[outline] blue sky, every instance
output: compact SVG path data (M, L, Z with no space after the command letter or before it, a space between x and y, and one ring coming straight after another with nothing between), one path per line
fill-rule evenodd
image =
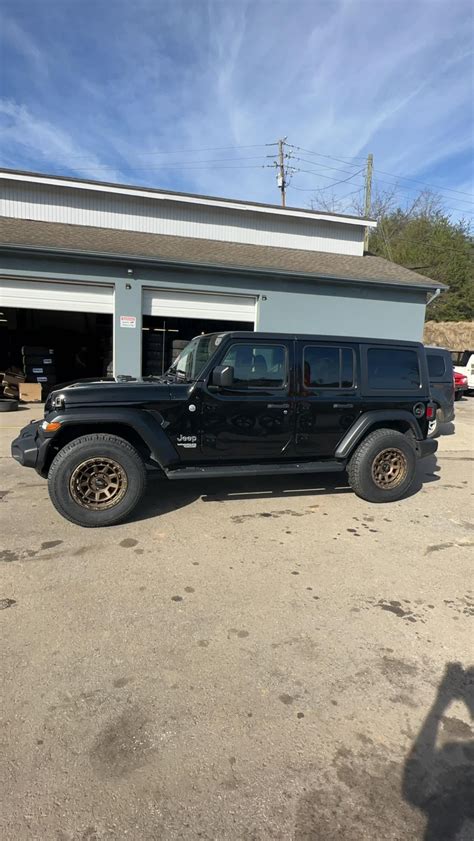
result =
M363 184L358 173L369 150L374 154L376 179L381 190L395 183L400 201L405 203L421 185L392 178L393 173L440 186L454 218L464 210L473 218L473 4L465 0L250 0L0 0L1 21L0 166L273 202L279 202L273 162L276 146L267 145L287 135L294 170L290 184L287 203L306 206L318 188L349 203Z

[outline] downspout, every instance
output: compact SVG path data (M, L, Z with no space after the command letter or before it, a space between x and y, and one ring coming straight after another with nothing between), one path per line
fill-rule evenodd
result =
M433 294L427 299L426 306L428 306L439 296L441 292L441 288L437 288Z

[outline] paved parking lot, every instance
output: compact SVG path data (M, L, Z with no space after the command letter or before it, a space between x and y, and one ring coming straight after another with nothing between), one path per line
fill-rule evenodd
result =
M356 498L339 477L196 482L185 485L151 482L145 505L132 522L109 529L85 530L61 520L49 503L45 481L8 459L9 443L17 428L39 413L33 408L1 416L1 625L5 655L2 748L3 838L10 840L78 841L127 838L139 841L268 841L422 841L467 841L474 836L473 674L460 671L472 665L474 601L472 516L474 397L457 404L457 421L440 440L439 456L421 464L417 493L398 503L377 507Z

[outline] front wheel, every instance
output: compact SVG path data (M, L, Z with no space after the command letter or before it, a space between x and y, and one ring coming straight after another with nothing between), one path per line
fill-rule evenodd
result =
M347 469L350 485L358 496L370 502L378 503L396 501L405 495L415 479L417 458L414 448L406 436L396 430L386 429L378 429L368 435L361 443L352 456Z
M144 492L146 483L146 469L142 458L135 448L124 439L114 435L102 433L85 435L74 440L61 449L53 461L48 476L48 488L51 501L61 515L75 524L85 527L96 527L114 525L127 517L139 502Z

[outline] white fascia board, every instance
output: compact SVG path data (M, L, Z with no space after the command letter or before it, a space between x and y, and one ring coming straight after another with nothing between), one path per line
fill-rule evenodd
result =
M48 176L7 172L0 171L0 178L6 180L40 184L94 192L98 192L190 204L257 213L276 215L287 217L310 219L371 228L375 228L378 223L374 220L365 220L358 217L350 217L334 215L330 213L314 213L310 211L288 209L252 204L188 195L152 191L145 188L130 188L93 182L84 182Z

